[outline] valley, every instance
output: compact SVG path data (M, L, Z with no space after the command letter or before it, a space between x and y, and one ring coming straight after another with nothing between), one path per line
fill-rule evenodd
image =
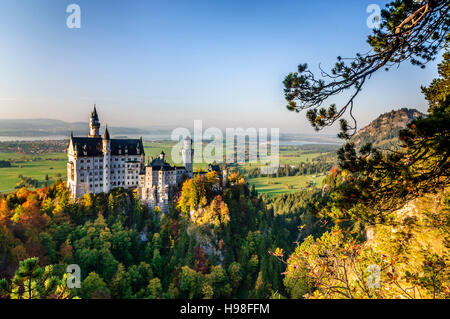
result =
M39 187L49 185L58 179L66 180L66 169L67 157L64 151L67 141L62 141L0 142L0 160L11 162L11 167L0 167L0 194L14 191L19 179L19 175L36 179ZM316 186L320 187L321 181L327 172L323 171L319 173L307 173L300 176L277 176L259 177L253 176L248 178L250 185L254 185L258 192L273 195L289 193ZM331 144L306 144L300 145L280 146L280 154L279 159L280 167L297 167L303 163L312 163L316 161L322 161L321 156L331 156L327 161L333 161L335 151L339 145ZM167 162L174 164L171 154L175 142L162 140L163 141L144 141L145 154L147 159L157 156L162 150L167 156ZM261 163L248 163L240 165L232 164L233 168L239 170L245 177L252 168L259 167ZM207 170L208 163L194 163L194 170Z

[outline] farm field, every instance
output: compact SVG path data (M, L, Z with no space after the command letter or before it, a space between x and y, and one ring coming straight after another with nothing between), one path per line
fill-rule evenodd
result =
M322 181L325 177L325 175L318 176L308 175L304 175L300 176L289 176L274 178L269 177L265 177L247 178L248 183L251 185L255 185L255 189L260 193L266 193L271 196L287 193L292 193L297 192L307 187L313 183L320 187Z
M49 178L48 183L50 184L59 177L65 180L66 174L66 155L63 153L51 153L36 155L31 155L12 153L0 153L0 160L7 160L12 161L11 167L0 168L0 192L6 192L13 191L15 186L19 179L19 175L30 177L39 181L39 186L44 186L46 173Z
M319 152L315 153L305 153L301 151L284 150L280 150L280 164L297 164L300 162L309 162L321 155L322 153Z
M306 188L314 186L320 187L322 182L325 177L326 173L319 174L315 174L295 176L267 177L256 177L246 178L250 185L254 185L256 189L259 193L266 193L271 196L287 193L294 193ZM330 155L339 147L335 145L302 145L298 146L280 146L279 155L279 163L281 167L288 165L298 166L301 163L312 163L314 160L323 155ZM253 168L260 166L259 162L255 164L248 163L239 166L240 170L244 175Z

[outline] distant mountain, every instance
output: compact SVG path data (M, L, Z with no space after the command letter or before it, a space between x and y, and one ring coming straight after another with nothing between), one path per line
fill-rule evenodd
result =
M352 140L356 145L361 146L367 143L371 143L376 146L381 146L387 143L396 141L399 135L399 131L405 128L412 121L417 118L426 115L414 109L403 108L398 110L382 114L368 125L360 130L353 136Z
M82 122L74 122L70 123L59 120L49 119L0 119L0 136L33 137L60 136L69 136L71 131L73 131L74 135L89 135L89 124ZM118 127L110 127L110 132L114 135L143 135L159 133L164 133L168 130L147 130L138 128Z

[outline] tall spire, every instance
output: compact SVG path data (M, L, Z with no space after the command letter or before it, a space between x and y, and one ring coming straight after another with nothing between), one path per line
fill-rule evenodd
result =
M93 110L91 114L91 118L94 120L99 121L98 116L96 109L96 104L94 104L94 106Z
M97 112L95 103L94 106L92 113L91 111L90 123L89 121L90 132L89 137L97 137L95 138L101 137L100 134L100 123Z
M106 129L104 134L104 138L102 139L109 140L110 138L110 136L107 125L106 124Z

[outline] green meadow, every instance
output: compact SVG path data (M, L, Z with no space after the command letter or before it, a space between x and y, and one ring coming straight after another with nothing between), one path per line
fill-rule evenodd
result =
M285 150L281 149L280 152L280 156L279 158L280 164L293 164L291 165L297 164L300 162L310 162L315 158L323 154L319 152L315 153L306 153L301 151L289 150Z
M259 193L266 193L271 196L287 193L292 193L297 192L303 189L316 186L321 187L322 182L325 177L325 174L313 174L309 175L292 176L270 177L260 177L246 178L250 185L254 185L256 189ZM332 155L337 148L335 145L304 145L300 146L281 146L279 152L279 165L293 165L297 166L303 162L310 162L322 155ZM245 176L245 172L253 168L261 166L260 163L247 163L239 167Z
M316 186L320 187L322 181L325 177L325 175L318 176L312 175L303 175L301 176L289 176L274 178L269 177L265 177L247 178L247 180L250 185L254 185L256 190L260 193L266 193L271 196L287 193L293 193L309 187Z
M35 155L28 155L13 153L0 153L0 160L7 160L11 162L12 167L0 168L0 192L6 192L13 191L15 186L19 179L18 176L21 175L39 180L39 186L42 186L45 182L46 174L49 178L48 182L49 184L56 180L59 176L64 180L66 176L66 153L51 153Z
M150 159L151 157L155 157L159 155L162 150L166 155L166 159L170 164L174 164L172 160L171 155L172 148L175 144L175 143L168 141L144 141L144 148L146 157L146 161Z

